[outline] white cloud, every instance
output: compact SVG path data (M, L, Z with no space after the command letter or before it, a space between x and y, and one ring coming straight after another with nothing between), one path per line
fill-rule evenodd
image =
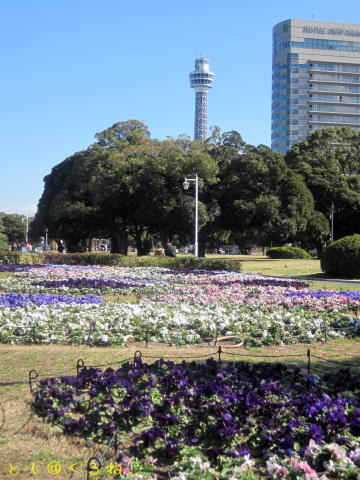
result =
M9 214L14 214L12 213L20 214L28 216L32 216L36 213L37 209L37 205L31 204L29 205L22 206L8 205L3 205L5 206L0 205L0 212L3 212Z

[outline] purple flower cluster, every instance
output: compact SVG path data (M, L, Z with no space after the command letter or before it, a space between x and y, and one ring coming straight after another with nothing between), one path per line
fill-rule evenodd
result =
M22 307L36 305L53 305L58 303L75 304L82 304L89 303L98 304L103 302L102 297L94 295L88 295L79 297L62 295L36 294L23 295L25 294L11 292L7 294L0 294L0 306L5 307Z
M27 271L38 268L60 268L64 270L78 270L85 269L83 270L95 269L99 267L93 266L69 265L47 264L18 264L10 263L8 264L0 264L0 272L20 272Z
M44 267L44 265L38 264L34 264L30 265L26 264L0 264L0 272L17 272L28 271L31 269Z
M227 457L241 457L248 455L259 459L259 465L274 454L284 457L303 454L311 438L319 444L332 442L340 438L345 450L360 434L360 399L355 395L360 387L360 376L351 374L348 370L342 370L339 375L325 376L322 382L318 382L311 376L301 374L299 369L290 369L280 364L265 364L231 363L224 366L211 359L204 364L186 363L176 364L170 361L159 360L149 366L138 359L135 364L125 363L117 371L109 368L104 371L92 368L84 368L78 377L53 378L42 381L35 402L36 409L51 420L61 425L65 433L91 437L98 441L108 441L116 430L130 433L132 427L141 426L146 416L149 426L136 439L133 445L139 455L146 455L146 448L155 448L155 455L175 458L182 446L196 445L215 466L219 455ZM81 401L84 390L90 395L90 400ZM77 413L76 417L71 417L70 412Z
M76 289L86 288L89 289L97 289L108 288L115 289L140 288L146 288L146 285L144 281L139 281L135 279L108 279L86 278L70 278L63 280L46 280L38 282L33 282L33 286L42 286L48 288L53 288L66 287Z
M301 291L297 292L288 292L283 294L284 296L289 297L309 297L321 299L322 298L329 298L334 297L341 296L353 301L360 301L360 291Z

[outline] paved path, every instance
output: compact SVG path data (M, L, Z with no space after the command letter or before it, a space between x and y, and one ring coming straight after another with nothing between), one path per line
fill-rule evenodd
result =
M325 278L319 277L297 276L283 276L267 275L263 275L263 276L283 279L304 280L315 282L331 283L335 283L343 285L348 285L360 286L360 280L349 280L341 279Z
M340 279L320 278L309 277L303 276L299 276L298 279L312 281L320 282L324 282L344 284L360 286L360 280L350 280Z

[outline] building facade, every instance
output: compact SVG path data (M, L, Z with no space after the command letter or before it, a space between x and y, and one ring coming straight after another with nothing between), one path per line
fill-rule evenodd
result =
M322 128L338 126L348 126L355 129L360 129L360 25L352 24L297 20L290 19L279 23L273 28L272 95L272 150L284 154L293 145L305 139L308 134Z
M189 74L190 84L191 88L194 88L195 92L195 111L194 134L194 140L198 140L205 141L208 137L208 89L213 87L215 74L209 71L209 60L203 57L195 59L195 70Z

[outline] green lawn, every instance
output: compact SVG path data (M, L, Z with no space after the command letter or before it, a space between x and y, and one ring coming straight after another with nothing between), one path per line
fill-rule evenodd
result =
M320 260L316 259L271 259L264 256L236 255L221 255L207 254L206 258L213 258L226 259L230 261L240 261L242 265L242 273L251 273L271 275L282 276L298 276L319 275L323 275L320 265Z
M209 254L206 258L216 258L227 259L231 261L240 261L242 265L242 273L250 273L298 278L305 277L309 277L312 282L312 286L317 289L346 290L360 290L360 284L350 284L346 285L338 283L329 283L321 282L321 278L332 278L328 275L324 274L321 269L320 264L320 260L316 259L270 259L264 256L232 255L215 255ZM343 279L346 281L360 282L360 279Z

